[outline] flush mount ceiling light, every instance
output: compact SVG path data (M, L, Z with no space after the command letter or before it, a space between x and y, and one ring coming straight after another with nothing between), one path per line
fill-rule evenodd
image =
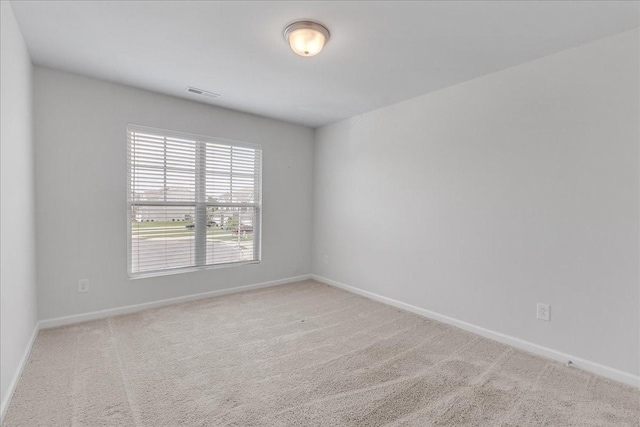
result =
M322 50L324 46L329 40L330 34L327 28L320 24L312 21L297 21L287 26L284 31L284 36L293 51L300 56L313 56L317 54Z

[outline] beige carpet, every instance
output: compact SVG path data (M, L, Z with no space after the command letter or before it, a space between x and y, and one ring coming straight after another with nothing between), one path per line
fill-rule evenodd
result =
M209 299L40 332L6 416L6 426L379 426L638 426L640 421L640 391L500 344L466 332L311 281Z

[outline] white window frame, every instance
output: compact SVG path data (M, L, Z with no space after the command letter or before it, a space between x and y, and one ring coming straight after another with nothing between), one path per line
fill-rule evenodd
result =
M195 271L241 266L260 263L262 256L262 157L262 146L257 144L157 128L132 124L128 124L126 129L127 143L127 271L130 279L169 275ZM196 157L196 177L195 182L196 202L156 202L146 201L142 203L133 202L132 184L131 132L147 133L165 137L192 140L196 142L196 150L200 152ZM132 272L132 234L131 219L134 206L183 206L195 208L195 227L196 233L195 240L196 266L179 267L139 272ZM205 157L201 153L207 142L241 148L248 148L259 151L259 176L254 203L230 203L206 202L206 185L203 181L206 174ZM254 260L226 263L206 264L206 249L207 211L208 207L250 207L255 209L255 218L253 226L253 242Z

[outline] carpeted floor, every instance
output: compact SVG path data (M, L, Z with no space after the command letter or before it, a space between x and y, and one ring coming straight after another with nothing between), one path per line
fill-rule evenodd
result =
M640 391L474 335L470 333L311 281L304 282L193 302L40 332L7 414L5 427L22 426L337 426L638 426L640 422Z

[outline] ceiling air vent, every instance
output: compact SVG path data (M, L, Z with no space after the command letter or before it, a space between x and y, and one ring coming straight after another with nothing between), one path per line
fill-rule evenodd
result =
M222 95L218 94L208 91L192 87L187 87L187 92L212 98L217 98L221 96Z

